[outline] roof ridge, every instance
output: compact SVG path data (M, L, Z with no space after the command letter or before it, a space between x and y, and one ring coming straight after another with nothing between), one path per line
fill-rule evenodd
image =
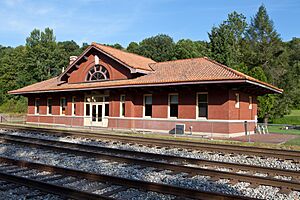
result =
M101 44L96 42L92 42L91 45L98 45L107 47L115 50L130 54L140 57L147 59L148 59L152 60L155 64L156 62L150 58L144 56L134 53L133 53L119 49L113 47L103 44Z
M194 60L203 59L203 57L198 57L194 58L190 58L180 59L175 60L163 61L154 63L154 64L158 64L172 62L176 62L190 60Z

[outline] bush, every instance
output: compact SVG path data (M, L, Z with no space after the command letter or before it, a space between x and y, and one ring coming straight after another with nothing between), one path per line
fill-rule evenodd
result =
M0 113L26 113L27 111L27 99L25 98L20 98L19 100L11 99L6 101L1 105L0 106Z

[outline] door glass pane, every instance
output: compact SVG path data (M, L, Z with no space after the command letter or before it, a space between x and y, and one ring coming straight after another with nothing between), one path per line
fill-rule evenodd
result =
M96 105L92 105L92 121L95 122L96 120Z
M102 105L98 105L98 122L101 122L102 120Z

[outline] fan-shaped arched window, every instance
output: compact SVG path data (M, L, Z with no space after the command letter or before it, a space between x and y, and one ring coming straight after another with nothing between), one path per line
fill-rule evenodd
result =
M100 65L96 65L90 69L87 75L86 80L87 81L91 81L104 80L108 80L109 78L109 74L106 68Z

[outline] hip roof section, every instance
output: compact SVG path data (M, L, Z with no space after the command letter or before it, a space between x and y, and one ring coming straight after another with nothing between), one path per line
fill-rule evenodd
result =
M53 78L48 80L33 84L17 90L10 91L9 94L24 94L28 93L51 92L82 90L117 88L124 87L122 88L131 87L155 86L192 84L223 83L246 83L253 84L261 88L267 88L270 92L282 93L282 90L270 84L263 82L232 69L206 57L201 58L196 58L154 63L149 65L151 72L133 79L113 80L92 82L70 83L65 83L60 81L58 77ZM101 46L101 48L106 51L108 50L113 56L118 56L119 59L125 57L130 53L125 53L123 54L119 52L121 50L116 51L111 47ZM131 58L127 58L126 62L134 63L134 56L129 57ZM150 58L148 61L152 61ZM92 45L97 45L93 43ZM136 54L129 54L132 55Z

